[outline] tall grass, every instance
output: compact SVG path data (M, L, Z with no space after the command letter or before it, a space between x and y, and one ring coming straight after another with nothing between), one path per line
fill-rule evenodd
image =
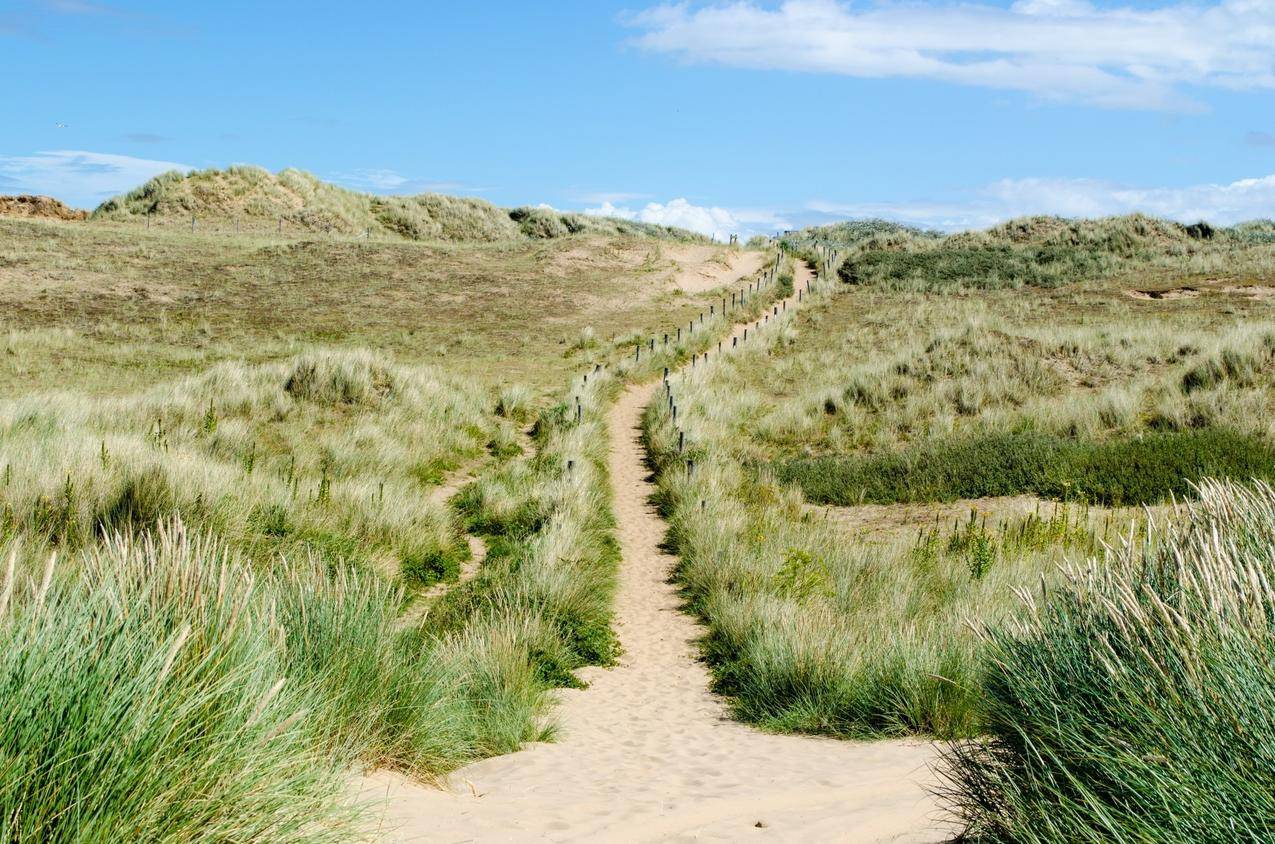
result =
M534 427L535 458L510 464L468 486L457 498L470 530L487 536L491 551L479 576L446 596L427 616L426 629L444 633L469 625L508 626L510 618L529 617L540 620L551 635L530 645L529 656L543 680L554 684L575 685L574 669L585 665L610 664L619 656L618 644L612 626L612 600L620 551L615 541L607 466L606 410L625 381L646 379L706 353L717 356L717 345L731 318L756 317L774 298L778 285L771 283L728 317L719 310L687 327L679 340L675 331L669 339L633 336L632 355L577 377L571 384L567 401L543 410ZM515 397L503 403L516 408Z
M0 680L10 705L0 724L0 821L5 839L51 841L349 840L361 819L344 800L342 782L350 764L388 765L419 776L433 776L491 751L492 711L505 708L504 720L535 721L545 704L527 666L512 672L497 640L477 649L454 637L425 642L396 624L403 593L379 579L343 567L334 574L317 561L260 572L216 539L191 535L176 521L142 536L117 534L54 567L10 548L0 604Z
M443 472L478 457L505 423L492 418L482 390L427 368L399 366L365 352L311 352L274 365L221 364L206 373L132 396L94 398L61 394L35 396L0 403L0 535L22 533L62 547L80 548L104 531L145 529L160 518L177 512L192 526L214 529L246 552L263 558L278 550L306 550L367 564L389 575L403 574L421 583L453 577L468 551L455 518L426 494Z
M705 654L714 667L716 689L730 696L737 715L770 728L857 737L925 731L947 736L970 735L977 729L977 645L963 621L971 613L994 616L1006 606L1004 585L1032 579L1059 551L1052 545L1039 553L1007 558L974 578L962 551L927 554L919 565L910 542L848 548L839 532L803 510L800 497L763 474L752 474L736 458L733 416L749 412L721 392L733 369L757 367L773 349L793 341L791 317L783 315L766 326L751 346L670 379L670 391L679 410L675 426L667 401L654 402L643 417L644 437L657 470L660 507L670 522L670 540L681 558L676 574L693 608L709 625ZM827 294L827 287L814 290L814 303Z
M1029 842L1116 841L1266 841L1275 836L1275 637L1275 489L1206 482L1184 525L1162 527L1142 542L1124 545L1087 566L1070 568L1067 579L1028 600L1030 611L1023 619L994 626L987 636L989 652L985 682L987 740L952 746L946 760L951 793L973 840Z

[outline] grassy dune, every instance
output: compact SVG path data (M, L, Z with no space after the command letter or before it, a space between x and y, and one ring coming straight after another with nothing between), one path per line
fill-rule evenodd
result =
M798 315L782 318L758 346L672 380L678 418L657 402L643 420L686 596L710 627L704 651L739 716L771 729L859 737L922 734L954 739L943 765L947 801L964 821L971 841L1265 840L1275 828L1270 771L1271 539L1275 518L1270 486L1243 483L1275 475L1271 242L1266 224L1215 233L1137 219L1080 223L1028 220L989 232L945 237L871 223L818 234L839 236L838 287L822 286ZM1016 495L972 501L969 518L950 521L953 499ZM1014 510L1024 492L1066 502ZM836 521L812 502L852 506ZM1094 504L1156 504L1148 509L1104 509Z
M879 221L853 223L806 230L787 239L795 246L831 243L844 249L837 271L842 281L896 290L928 291L960 289L983 290L1029 287L1050 288L1082 282L1093 282L1135 272L1145 280L1186 275L1197 278L1242 273L1268 276L1275 267L1271 248L1275 243L1275 222L1264 220L1221 229L1204 223L1188 225L1136 215L1090 220L1074 220L1052 217L1020 218L986 230L961 232L945 236Z
M359 767L390 767L424 779L552 735L551 689L576 684L575 669L617 659L611 604L619 562L607 480L605 412L624 382L673 374L642 422L688 603L709 625L704 652L739 717L770 729L862 738L921 734L956 739L945 763L951 799L975 836L995 841L1269 838L1270 558L1274 495L1252 478L1275 478L1275 321L1270 310L1275 248L1265 223L1216 231L1137 218L1087 222L1027 219L986 232L944 236L871 222L806 233L793 241L814 262L839 249L801 309L776 315L733 355L716 353L728 325L717 289L689 295L671 281L668 233L628 228L589 233L548 212L505 212L468 201L363 198L298 175L231 171L162 178L81 222L0 221L0 299L7 313L0 379L0 678L15 705L0 723L0 815L11 838L86 841L123 831L141 840L351 840L364 823L344 784ZM175 222L205 201L231 222L293 207L306 232L188 230ZM788 263L732 319L760 315L794 278ZM488 556L473 578L456 584L469 535L482 536ZM437 490L461 472L472 478L445 502ZM349 236L374 218L383 229L370 239Z
M781 320L763 345L673 380L677 424L665 405L650 408L645 424L688 598L711 627L705 651L740 716L772 728L859 737L916 733L953 737L977 736L988 724L986 628L1012 624L1022 608L1015 591L1056 580L1064 562L1100 553L1103 544L1147 535L1147 513L1117 505L1155 505L1195 495L1189 481L1220 475L1242 480L1275 475L1275 432L1270 427L1275 326L1262 287L1268 277L1214 277L1196 296L1156 299L1132 295L1147 283L1136 273L1026 293L945 281L923 291L881 280L822 287L797 316ZM875 503L884 519L898 501L909 508L892 531L850 530L809 506L808 502L844 505ZM986 515L936 522L945 501L1028 493L1066 502L1026 514L975 501ZM1261 242L1244 246L1253 266L1263 266L1270 248ZM899 236L942 245L944 238L906 232ZM1115 223L1108 221L1089 234L1100 243ZM1155 518L1174 518L1175 510L1160 507Z
M302 548L424 583L455 575L461 559L469 553L453 515L425 495L448 472L513 439L512 423L494 416L488 400L474 386L426 368L400 366L366 352L308 352L276 364L222 363L203 374L124 396L86 397L66 393L42 394L0 403L0 536L23 535L27 542L76 549L92 544L101 533L140 531L175 513L192 529L213 531L258 560Z
M644 236L448 245L145 229L98 219L83 223L1 222L9 326L0 414L0 561L0 635L7 644L0 675L17 705L4 727L0 812L11 835L26 840L84 840L121 834L144 840L352 840L366 821L348 802L347 778L361 767L389 767L423 779L553 734L549 691L574 681L574 669L615 659L609 600L617 562L605 465L605 411L621 379L649 376L707 348L724 324L719 314L634 361L632 346L705 310L718 291L686 296L674 286L660 242ZM491 553L476 577L434 599L423 586L452 583L469 550L466 531L484 534ZM464 471L478 478L450 502L434 494L441 482Z
M669 227L534 208L503 209L481 199L432 194L383 196L354 191L323 181L306 172L288 168L274 174L255 166L235 166L224 169L164 173L130 192L103 202L92 214L93 220L143 223L153 227L190 228L193 219L196 231L228 233L258 233L309 232L395 240L428 241L501 242L523 239L547 239L586 234L698 241L704 239L690 232Z

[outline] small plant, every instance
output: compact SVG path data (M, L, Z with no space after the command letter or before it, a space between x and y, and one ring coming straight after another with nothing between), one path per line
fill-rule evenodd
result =
M777 592L799 601L804 601L816 597L831 597L833 593L832 578L826 564L804 549L790 548L786 552L783 564L772 578L772 583Z
M202 421L202 429L205 434L213 434L216 430L218 420L213 400L210 397L209 402Z
M330 502L331 498L332 481L326 461L321 468L321 474L319 484L316 495L316 503L323 504Z

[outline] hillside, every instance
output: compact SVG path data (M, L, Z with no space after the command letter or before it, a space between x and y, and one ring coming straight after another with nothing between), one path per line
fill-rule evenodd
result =
M554 238L574 234L630 235L663 239L697 241L704 238L691 232L675 228L560 212L546 208L503 209L483 200L432 194L405 196L382 196L350 190L321 180L309 173L289 168L274 174L254 166L233 166L223 170L173 171L157 176L132 191L104 202L93 213L91 219L121 221L149 219L152 223L187 224L192 217L204 225L223 228L240 225L246 231L280 228L328 233L424 241L495 241Z
M1030 286L1049 287L1135 274L1178 282L1225 272L1265 278L1275 266L1275 223L1268 220L1253 221L1230 227L1216 227L1204 222L1188 225L1138 214L1085 220L1040 216L1015 219L985 230L965 231L944 235L881 221L860 221L807 229L785 239L796 249L822 245L840 248L838 275L846 283L879 285L890 289L932 290L944 287L987 289Z
M1254 220L1227 227L1219 227L1203 222L1189 225L1139 214L1101 218L1073 218L1039 215L1016 218L982 230L969 229L947 234L881 219L850 220L806 228L785 236L784 240L794 247L811 243L847 246L909 240L915 244L937 246L957 244L995 245L1084 246L1115 251L1124 249L1162 247L1205 241L1264 243L1275 241L1275 220Z

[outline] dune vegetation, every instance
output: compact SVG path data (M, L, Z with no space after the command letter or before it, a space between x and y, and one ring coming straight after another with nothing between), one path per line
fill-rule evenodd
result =
M126 391L202 372L222 361L257 363L282 360L316 346L349 350L374 349L400 363L444 367L450 375L542 391L560 388L562 367L602 358L624 334L687 321L716 299L708 292L685 291L675 282L681 268L726 252L726 247L683 243L640 235L604 236L585 234L548 240L515 239L497 242L420 242L317 235L310 232L224 233L90 221L76 225L0 217L0 391L11 394L44 387L94 393Z
M1205 223L1190 225L1136 215L1088 220L1041 217L1020 218L988 229L944 235L881 221L863 221L805 230L786 239L795 248L835 244L843 249L836 271L844 282L900 291L1050 287L1096 281L1135 271L1144 279L1188 275L1268 273L1272 266L1269 246L1275 242L1275 221L1256 221L1232 227L1215 227Z
M380 767L430 782L467 763L554 736L553 690L581 684L576 670L620 658L612 607L620 564L608 473L607 411L625 384L664 379L641 424L687 607L706 623L703 653L737 717L768 729L859 739L921 735L953 740L942 763L947 798L974 839L1005 841L1265 839L1271 833L1269 719L1275 459L1275 238L1265 222L1219 230L1134 217L1100 221L1022 220L983 232L942 235L870 220L796 234L786 255L736 285L683 284L674 278L688 260L728 265L728 252L682 253L679 233L434 197L379 198L347 192L298 173L234 169L158 179L80 221L0 220L0 299L5 309L0 389L0 678L15 704L0 726L0 818L14 840L275 840L346 841L364 834L367 817L351 800L350 777ZM731 324L762 319L746 343L726 340ZM810 288L796 282L805 261L819 274Z
M304 232L411 241L498 242L525 239L549 239L582 234L656 238L696 242L704 239L688 231L619 219L560 212L546 208L503 209L481 199L434 194L382 196L343 188L295 168L272 173L254 166L234 166L223 169L165 173L121 196L106 200L91 214L94 221L144 222L149 226L203 228L206 233L288 233Z
M1273 570L1261 543L1274 525L1265 481L1275 477L1275 329L1269 299L1275 262L1266 224L1208 231L1137 218L1099 221L1026 220L986 232L944 237L882 224L852 224L791 239L829 277L752 347L669 379L669 401L648 407L644 425L688 605L709 625L703 653L739 716L770 729L862 738L919 734L951 739L947 797L978 841L1226 840L1225 832L1258 840L1271 832L1264 671L1275 640L1266 586ZM1011 251L1056 248L1066 253L1057 276L1004 273L966 261L970 245ZM864 272L883 253L926 256L904 272ZM1224 771L1233 753L1255 761Z
M1275 834L1275 723L1272 718L1275 593L1270 586L1275 563L1275 493L1270 486L1206 482L1180 523L1163 524L1140 542L1121 545L1087 565L1072 565L1054 588L1031 594L1027 612L987 633L983 741L953 744L945 761L949 795L973 840L1029 842L1138 840L1147 842L1268 840Z
M121 228L99 216L84 223L0 222L7 298L5 396L0 399L0 629L6 645L1 678L16 704L4 726L0 811L8 834L20 840L89 840L124 835L141 840L349 840L362 835L368 818L351 800L349 779L361 769L389 768L423 780L553 734L552 689L577 683L575 669L616 659L610 600L618 562L606 468L605 412L623 380L647 378L709 348L726 324L720 312L693 319L719 301L719 289L687 293L670 280L682 257L663 252L663 233L596 229L548 242L507 230L498 243L468 245ZM652 337L683 321L687 329L655 347Z

